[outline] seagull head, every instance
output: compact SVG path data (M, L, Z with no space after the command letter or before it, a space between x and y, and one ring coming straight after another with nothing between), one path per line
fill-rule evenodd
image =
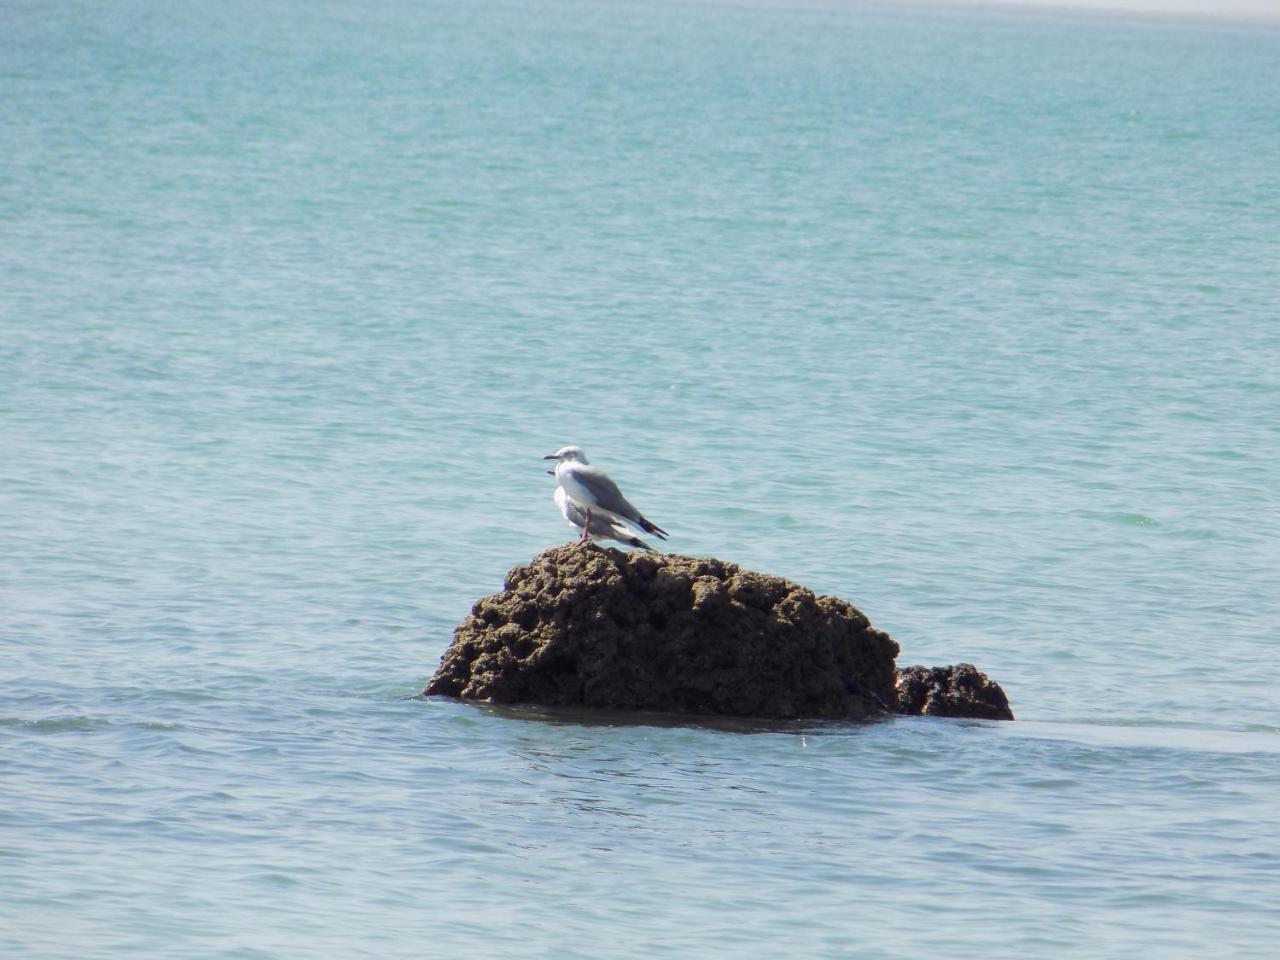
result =
M571 445L562 447L553 454L545 456L544 459L549 460L556 460L558 463L577 462L587 465L588 461L582 448Z

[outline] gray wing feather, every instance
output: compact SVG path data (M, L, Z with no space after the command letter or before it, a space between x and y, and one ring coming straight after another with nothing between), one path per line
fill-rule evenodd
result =
M592 465L576 465L573 471L574 478L586 488L601 508L633 521L638 521L641 516L639 512L622 494L616 483L598 468Z

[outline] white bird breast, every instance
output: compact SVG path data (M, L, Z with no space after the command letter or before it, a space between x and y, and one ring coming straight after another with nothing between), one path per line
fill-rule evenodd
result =
M588 488L578 480L574 473L573 464L568 462L561 462L557 467L556 473L559 484L576 503L585 507L593 507L598 504Z

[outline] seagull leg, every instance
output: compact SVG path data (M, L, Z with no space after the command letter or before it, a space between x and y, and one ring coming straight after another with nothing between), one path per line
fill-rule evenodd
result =
M589 532L591 521L591 512L589 508L586 512L586 516L581 535L578 542L581 545L585 545L589 543Z

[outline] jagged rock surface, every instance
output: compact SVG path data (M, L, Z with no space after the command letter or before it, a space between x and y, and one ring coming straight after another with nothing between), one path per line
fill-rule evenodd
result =
M751 572L718 560L567 545L549 550L509 572L502 592L480 600L459 627L425 693L494 702L664 711L766 718L867 718L895 712L898 703L894 663L899 647L848 602L816 594L786 579Z
M970 664L963 663L946 667L911 666L897 670L897 712L901 714L1010 720L1014 719L1007 697L1000 686Z

